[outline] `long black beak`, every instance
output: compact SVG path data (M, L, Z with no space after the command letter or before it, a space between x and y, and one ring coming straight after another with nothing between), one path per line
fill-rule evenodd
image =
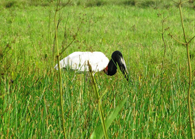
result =
M119 67L121 71L125 77L128 82L129 79L129 75L128 77L129 74L127 70L125 62L123 58L121 57L119 61L118 62Z
M122 67L119 66L121 71L122 71L123 74L127 81L129 80L129 75L128 77L129 74L125 66L125 69L122 65Z
M127 70L126 69L123 71L122 72L124 75L127 81L129 81L129 75Z

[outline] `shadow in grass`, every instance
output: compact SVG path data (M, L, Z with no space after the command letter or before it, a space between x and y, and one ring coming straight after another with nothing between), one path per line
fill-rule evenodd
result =
M152 1L145 1L139 2L135 0L129 0L121 2L120 3L120 4L128 6L136 6L141 8L145 8L150 7L156 5L156 3L155 2L151 0Z
M31 3L30 6L42 6L43 7L50 6L50 4L48 3Z
M10 8L16 5L16 1L12 1L5 3L5 8Z
M115 0L93 0L87 1L83 0L79 0L76 2L71 1L67 4L66 2L62 2L61 1L60 6L64 7L67 6L71 6L76 4L77 6L81 5L85 5L87 7L98 7L106 5L117 5L134 6L142 8L145 8L152 7L156 9L157 8L164 8L168 9L169 7L176 6L176 7L179 6L170 1L165 2L163 1L146 0L141 1L137 0L123 0L119 1ZM52 5L56 5L56 2L50 2L46 1L42 2L34 1L18 1L15 0L11 1L6 1L0 2L5 8L20 7L22 8L24 5L29 6L40 6L44 7ZM191 8L195 8L195 7L194 3L188 3L184 6Z
M136 4L137 3L133 0L134 1L131 0L126 1L122 2L122 4L130 6L135 6Z
M16 7L23 8L25 6L40 6L45 7L46 6L50 6L50 3L48 2L33 2L19 1L7 1L0 3L1 4L6 8L11 8ZM63 3L62 4L63 6Z
M87 7L102 6L110 4L121 5L132 6L136 6L144 8L149 7L155 5L155 2L151 0L152 1L148 1L138 2L135 0L118 1L104 1L98 0L100 1L90 1L87 3L86 4Z
M85 5L88 7L92 7L97 6L97 7L102 6L107 4L107 2L101 1L91 1L93 2L89 2Z
M145 8L152 6L155 6L156 3L153 1L144 1L146 2L142 2L140 5L140 7Z

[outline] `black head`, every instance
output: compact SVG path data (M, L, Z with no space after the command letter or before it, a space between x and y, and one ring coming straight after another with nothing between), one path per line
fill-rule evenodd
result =
M111 76L115 74L117 71L117 63L119 67L122 72L127 80L128 82L128 72L126 67L125 60L124 60L121 52L119 51L114 51L112 54L111 59L108 64L108 66L104 69L106 70L104 70L106 74Z

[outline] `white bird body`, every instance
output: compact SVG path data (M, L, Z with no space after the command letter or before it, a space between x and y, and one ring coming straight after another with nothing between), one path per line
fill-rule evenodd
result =
M95 74L95 72L99 72L105 69L107 66L109 62L109 59L101 52L73 52L73 53L69 55L60 61L60 68L65 68L77 71L78 72L80 72L89 71L88 62L88 60L92 68L92 70ZM58 64L56 64L55 67L56 70L58 70Z
M112 54L110 61L109 60L102 52L74 52L66 57L60 61L60 69L63 68L64 68L76 71L76 72L81 73L86 71L87 73L89 70L89 68L88 61L91 66L93 74L93 75L97 72L104 71L104 73L110 76L112 76L116 74L117 70L117 64L124 75L128 82L128 72L126 67L125 60L124 60L121 52L119 51L114 51ZM54 68L57 70L58 70L58 64L56 64Z

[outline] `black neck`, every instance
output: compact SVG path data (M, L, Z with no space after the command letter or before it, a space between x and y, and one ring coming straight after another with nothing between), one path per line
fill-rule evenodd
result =
M112 76L113 75L116 73L117 69L116 63L112 58L109 62L108 67L108 75Z
M120 51L116 51L112 54L111 58L113 58L109 61L108 68L108 75L112 76L113 75L117 72L117 63L120 67L121 63L120 59L123 58L123 57Z

